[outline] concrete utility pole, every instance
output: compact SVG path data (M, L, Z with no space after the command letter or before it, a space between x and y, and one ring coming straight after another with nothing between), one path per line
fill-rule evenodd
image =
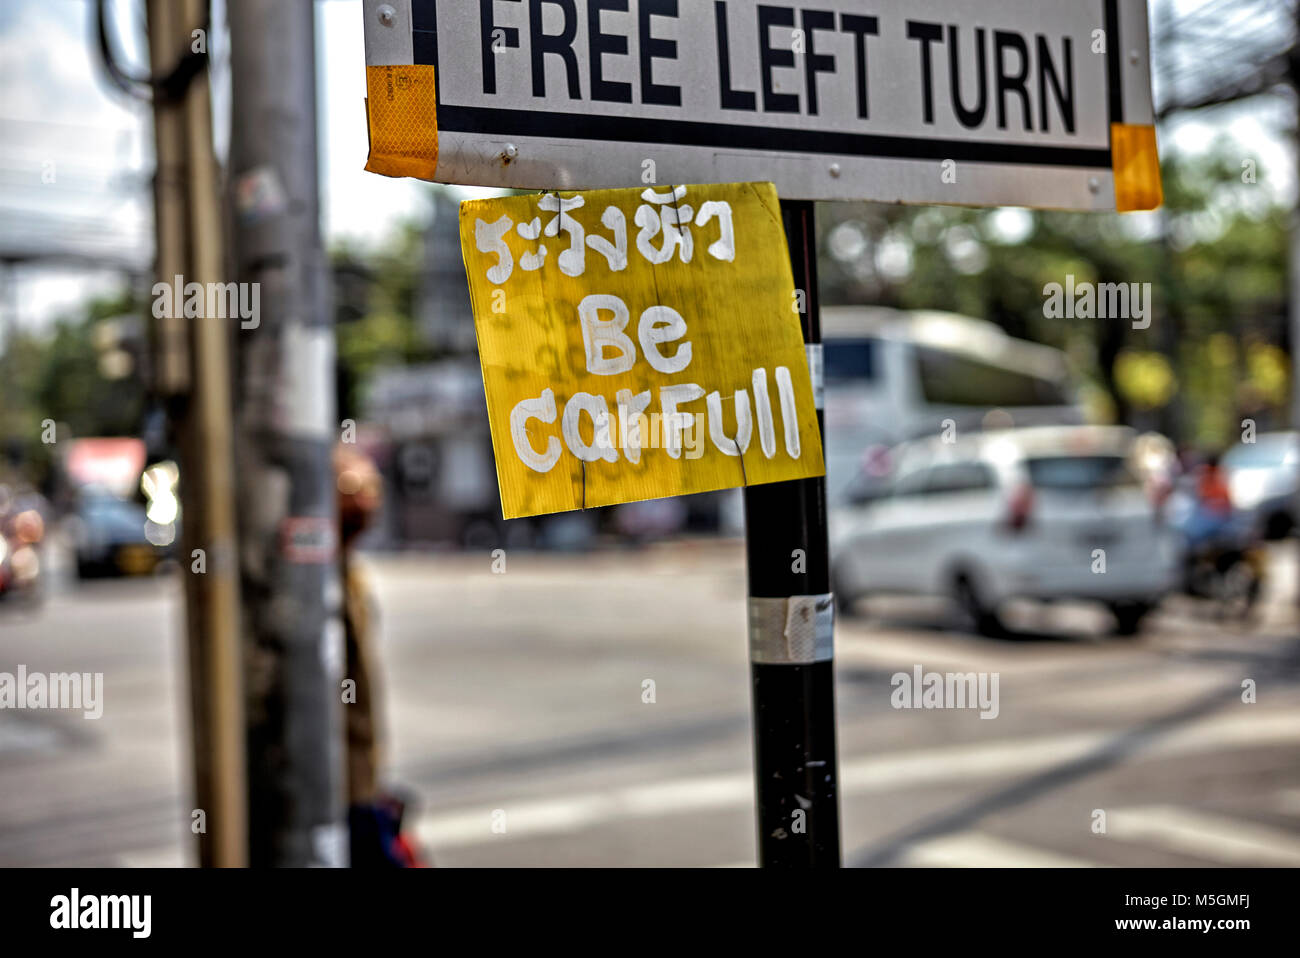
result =
M1292 210L1289 237L1289 275L1288 316L1291 368L1291 430L1300 430L1300 199L1298 197ZM1300 2L1294 10L1296 38L1289 53L1288 79L1294 95L1300 97ZM1292 144L1296 154L1296 168L1300 171L1300 115L1297 116L1297 129ZM1296 490L1292 513L1300 517L1300 488ZM1294 583L1296 604L1300 606L1300 580Z
M196 810L202 811L202 829L196 830L201 866L239 867L248 863L241 649L235 555L234 491L229 380L228 329L220 319L173 316L154 320L154 389L167 403L173 434L180 446L180 492L182 503L181 563L184 569ZM214 152L207 71L197 72L176 100L157 87L153 95L157 166L154 185L158 280L171 286L177 274L187 282L219 282L223 274L223 242L217 167ZM168 72L192 47L192 31L205 23L204 0L149 0L148 17L151 69L157 76ZM202 566L195 567L196 550L201 550Z
M1184 279L1179 268L1172 235L1173 213L1168 202L1164 202L1159 211L1161 249L1158 268L1165 288L1170 294L1169 300L1163 304L1163 313L1156 339L1158 351L1168 360L1171 369L1176 373L1180 369L1179 349L1183 336L1185 322L1178 291ZM1159 430L1179 444L1189 441L1195 435L1195 424L1188 421L1183 389L1175 391L1160 412L1158 426ZM1154 13L1161 28L1158 33L1171 57L1178 49L1176 16L1171 4L1166 4ZM1171 100L1176 98L1173 75L1177 72L1171 70L1166 95Z
M341 680L345 661L337 564L336 500L331 455L338 428L334 395L334 336L319 222L313 3L278 0L230 0L233 89L230 169L233 188L232 220L238 279L258 286L260 313L237 330L236 424L241 536L240 565L245 614L251 864L255 866L347 865Z

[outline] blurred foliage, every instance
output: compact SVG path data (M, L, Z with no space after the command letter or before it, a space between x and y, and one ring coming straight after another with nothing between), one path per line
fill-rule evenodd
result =
M1289 212L1263 186L1243 181L1241 150L1223 141L1203 155L1167 158L1163 168L1166 208L1160 212L1123 215L850 203L819 204L821 302L951 310L993 321L1011 334L1060 347L1069 354L1083 379L1083 402L1100 417L1163 430L1183 442L1217 446L1233 440L1242 418L1253 417L1261 430L1285 425L1290 384L1287 266ZM12 330L0 356L0 437L5 455L39 481L49 476L54 448L40 442L42 422L57 421L60 436L139 434L147 395L138 369L144 357L138 329L125 338L116 317L145 317L148 304L126 292L96 300L44 330ZM368 379L382 366L427 362L439 357L418 325L416 310L423 273L425 234L416 224L406 224L375 252L341 245L331 253L338 340L339 418L356 418ZM1128 321L1046 318L1043 287L1072 275L1076 281L1151 283L1154 303L1149 329L1134 329Z
M1173 368L1164 355L1153 351L1125 350L1117 357L1114 370L1116 385L1131 407L1142 409L1155 409L1166 405L1172 398L1177 386Z
M141 338L126 331L132 324L119 318L144 316L146 307L128 291L115 296L93 299L78 316L61 318L48 330L38 332L27 329L11 330L0 358L0 431L6 460L20 466L30 480L46 486L52 475L57 444L41 442L46 420L55 422L57 440L88 436L139 435L147 393L139 369L146 349Z
M823 303L942 309L991 320L1009 333L1065 349L1088 384L1084 399L1091 408L1143 428L1158 428L1184 442L1213 446L1230 442L1239 431L1239 418L1254 417L1262 429L1286 424L1289 387L1287 296L1288 209L1275 203L1268 188L1245 180L1241 149L1224 140L1199 156L1166 158L1163 169L1166 208L1155 213L1107 214L894 206L865 203L819 205L820 280ZM1079 283L1152 283L1151 327L1141 330L1122 320L1048 319L1044 314L1044 286L1064 282L1069 274Z
M375 370L384 366L426 362L437 355L425 342L418 325L416 308L423 252L423 233L412 223L402 225L377 253L364 254L344 245L335 249L331 257L336 280L335 303L337 326L337 395L340 418L357 418L366 386ZM353 286L340 283L339 276L364 276L364 281Z

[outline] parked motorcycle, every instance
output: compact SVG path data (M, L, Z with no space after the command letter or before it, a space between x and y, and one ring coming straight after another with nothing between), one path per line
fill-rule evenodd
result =
M1189 596L1215 603L1215 620L1243 623L1248 621L1258 602L1265 583L1267 560L1257 526L1249 512L1233 508L1226 486L1219 491L1223 501L1219 503L1207 501L1215 497L1206 495L1206 468L1217 468L1217 459L1213 457L1197 472L1184 475L1170 492L1165 508L1170 525L1185 535L1185 547L1181 591Z
M1183 591L1190 596L1211 601L1217 606L1216 618L1220 621L1243 623L1249 621L1265 584L1267 562L1264 550L1258 542L1243 543L1211 543L1202 548L1189 550L1185 565Z

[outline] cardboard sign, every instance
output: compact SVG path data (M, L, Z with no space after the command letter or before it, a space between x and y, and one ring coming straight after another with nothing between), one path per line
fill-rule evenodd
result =
M769 182L542 194L465 202L461 207L462 238L505 519L823 475L822 451L799 314L805 296L794 289L776 190Z

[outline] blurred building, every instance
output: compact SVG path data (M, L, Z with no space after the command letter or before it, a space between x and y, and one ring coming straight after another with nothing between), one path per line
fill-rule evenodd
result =
M368 541L383 547L496 544L500 514L489 429L477 356L467 278L460 251L457 202L442 190L434 194L432 221L424 238L423 260L416 297L416 322L427 347L447 358L419 365L389 367L376 372L363 400L363 418L368 427L361 439L378 461L385 480L385 512Z
M388 368L377 372L364 400L365 422L379 433L373 450L385 479L385 507L373 544L390 546L496 544L500 512L490 437L478 362L473 355L420 365Z
M416 301L417 322L429 345L451 355L476 355L476 339L467 276L460 247L458 204L444 191L437 191L434 195L432 220L424 239L423 263Z
M458 204L445 191L435 192L432 221L425 235L421 273L415 299L416 320L427 347L444 358L425 364L377 370L361 403L367 430L362 439L381 466L387 495L383 516L367 542L380 548L425 547L493 548L499 546L582 549L601 531L633 540L655 538L688 529L707 532L740 527L738 494L712 493L506 522L502 518L467 277L460 247ZM724 502L732 502L730 523L722 516Z
M391 548L412 547L492 548L503 545L573 548L587 544L599 525L596 513L507 522L502 519L467 276L461 252L457 202L443 190L434 193L432 220L424 238L422 266L415 298L416 322L427 347L444 358L429 363L381 369L375 374L363 400L363 417L369 429L363 438L378 461L385 480L386 498L383 515L369 541L372 545Z

